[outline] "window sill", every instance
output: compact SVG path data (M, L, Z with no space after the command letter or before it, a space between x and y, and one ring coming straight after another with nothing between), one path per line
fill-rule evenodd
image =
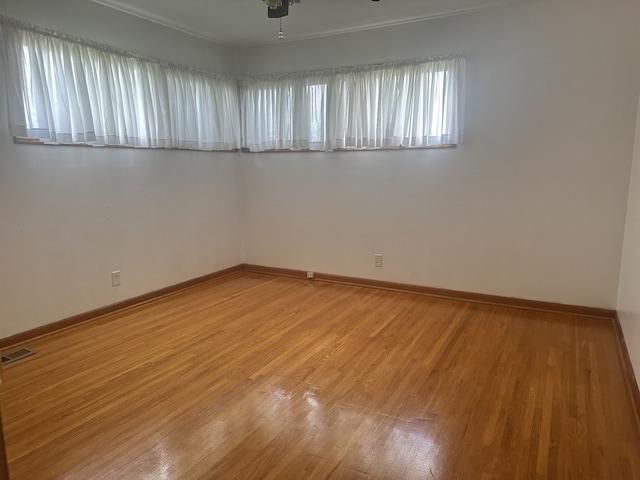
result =
M396 147L374 148L337 148L332 151L336 152L358 152L393 151L402 151L421 150L446 149L457 148L458 144L445 144L443 145L437 145L422 147ZM285 149L274 149L257 152L252 152L248 149L244 148L242 150L243 153L319 153L325 153L324 151L320 150L301 149L297 150Z
M17 144L62 147L81 147L120 149L151 150L179 151L198 152L211 152L230 153L242 151L244 153L325 153L321 150L299 149L301 150L281 149L275 149L258 152L252 152L247 148L228 150L203 150L180 148L166 148L160 147L156 148L148 147L139 147L133 146L112 144L102 145L95 145L87 143L59 144L61 143L46 142L36 139L14 136L13 141ZM369 148L336 148L333 152L396 151L424 150L441 149L447 149L456 148L458 144L444 144L421 147L401 147Z
M182 148L169 148L159 147L155 148L149 147L140 147L134 146L113 144L99 145L95 145L87 143L80 143L66 144L50 142L46 142L36 139L14 136L13 139L15 144L33 145L59 147L101 148L118 149L149 150L172 151L203 152L213 152L228 153L239 152L239 149L227 150L205 150Z

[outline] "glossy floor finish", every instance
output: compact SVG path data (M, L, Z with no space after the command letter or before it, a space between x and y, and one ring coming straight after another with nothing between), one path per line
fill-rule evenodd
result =
M439 299L419 295L247 273L240 273L28 343L38 354L6 367L1 399L12 480L67 479L92 480L319 479L640 479L640 441L610 321L543 313Z

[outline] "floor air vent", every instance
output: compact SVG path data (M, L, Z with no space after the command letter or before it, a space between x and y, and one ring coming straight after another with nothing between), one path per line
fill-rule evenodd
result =
M25 348L3 355L2 355L1 359L2 365L5 365L22 359L32 355L37 352Z

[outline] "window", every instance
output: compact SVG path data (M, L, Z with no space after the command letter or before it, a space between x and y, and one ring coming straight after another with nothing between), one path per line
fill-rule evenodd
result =
M302 149L331 151L335 149L368 149L402 147L424 147L457 144L462 141L462 98L465 65L463 57L454 57L367 67L358 67L328 72L247 78L244 82L243 95L243 146L253 151L276 149Z
M0 21L0 37L8 77L10 122L13 135L46 143L132 146L151 148L176 148L206 150L232 150L244 147L251 151L282 150L332 151L336 149L367 149L428 147L461 143L463 130L462 100L465 62L462 56L435 58L303 73L244 78L240 83L236 78L165 64L105 46L78 40L2 17Z
M178 148L204 150L230 150L240 148L240 123L237 79L195 70L178 68L115 51L108 51L86 44L27 29L14 28L5 24L1 26L10 69L14 76L10 84L10 96L15 99L10 108L13 135L47 142L65 144L118 145L153 148Z
M325 150L327 139L327 82L326 78L309 76L300 78L275 77L264 79L248 79L243 82L243 146L251 151L278 150Z

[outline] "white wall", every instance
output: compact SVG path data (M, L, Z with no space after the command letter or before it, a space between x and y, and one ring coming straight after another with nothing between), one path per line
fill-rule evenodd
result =
M475 14L303 42L248 48L236 52L82 0L0 0L2 12L26 21L174 61L225 71L263 73L321 68L464 51L468 57L466 143L456 149L322 154L227 154L13 145L5 123L0 121L0 293L0 338L242 262L263 264L525 298L610 308L616 307L628 185L640 75L640 14L634 2L609 2L606 8L595 2L537 2ZM626 290L634 285L623 272L619 305L632 313L622 320L631 350L638 352L638 335L630 318L637 318L638 304L627 309ZM110 271L121 268L123 285L115 289L110 286ZM373 268L373 253L385 254L385 268ZM0 116L6 117L5 97L0 95ZM629 221L626 239L635 224Z
M11 141L6 120L0 122L0 338L232 266L240 264L240 184L237 154L16 145ZM10 0L8 10L9 15L43 26L170 60L227 71L233 70L232 53L219 46L110 10L88 1L56 1ZM122 286L111 288L110 272L121 269ZM7 119L5 94L0 96L0 118ZM4 92L5 75L0 75L0 92Z
M637 99L640 86L640 13L637 2L552 2L540 1L469 15L314 40L243 49L242 72L251 74L324 68L463 51L467 57L466 143L455 149L399 152L284 154L242 154L244 201L244 262L539 300L606 308L616 307L629 169L632 156ZM385 266L376 270L373 265L373 253L384 253Z
M640 384L640 108L638 114L636 137L631 175L627 212L618 301L618 312L625 339L638 383Z

